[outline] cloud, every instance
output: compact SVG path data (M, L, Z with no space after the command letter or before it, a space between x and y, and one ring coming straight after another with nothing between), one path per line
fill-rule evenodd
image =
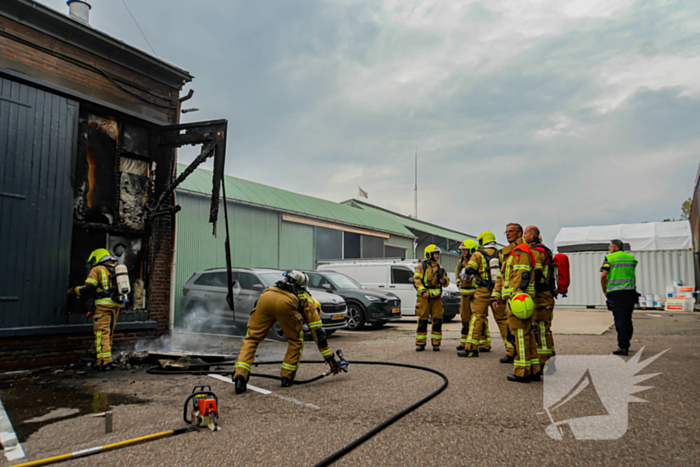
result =
M700 92L700 54L695 43L700 14L691 1L646 2L630 0L509 0L446 2L416 0L282 1L256 2L137 2L126 0L160 56L196 75L192 105L203 110L182 117L184 121L224 118L229 119L228 173L283 188L338 201L357 195L357 185L370 192L371 202L406 214L413 211L414 153L419 152L419 216L428 221L474 234L486 229L499 233L508 221L539 225L550 242L562 226L647 221L679 216L681 202L691 194L698 163ZM121 2L94 2L91 18L93 26L148 51ZM64 12L64 0L44 0ZM181 160L190 161L195 154L182 151Z

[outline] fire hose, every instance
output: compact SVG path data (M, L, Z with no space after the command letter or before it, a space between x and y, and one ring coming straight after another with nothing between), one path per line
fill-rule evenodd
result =
M354 360L345 362L347 364L391 366L419 370L429 372L439 376L443 379L443 384L437 389L415 403L381 423L346 446L317 463L315 467L322 467L329 466L381 432L391 425L442 393L448 386L449 381L445 374L437 370L431 368L415 365L391 362L385 362ZM200 375L219 374L217 375L233 375L234 371L209 370L211 371L197 370L168 371L153 367L147 370L148 374L171 375L179 374ZM307 384L321 379L330 373L326 372L313 378L293 381L295 385ZM280 376L256 373L251 372L249 376L281 380ZM269 361L267 362L255 362L254 365L281 365L283 361ZM302 361L301 364L325 364L325 361ZM214 364L218 366L232 366L236 363L230 361Z

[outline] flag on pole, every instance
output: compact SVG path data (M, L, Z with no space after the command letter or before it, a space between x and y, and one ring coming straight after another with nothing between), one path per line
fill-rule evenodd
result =
M368 199L368 193L362 189L362 188L358 186L359 193L359 197L363 197Z

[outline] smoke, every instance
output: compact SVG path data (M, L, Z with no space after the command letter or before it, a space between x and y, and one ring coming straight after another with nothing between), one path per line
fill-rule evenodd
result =
M136 342L134 346L134 350L138 352L152 352L171 351L171 336L168 334L166 334L157 339L142 339Z

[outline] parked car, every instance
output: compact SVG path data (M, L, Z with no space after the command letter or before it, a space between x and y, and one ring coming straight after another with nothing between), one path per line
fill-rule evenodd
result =
M379 328L388 322L400 320L401 316L401 301L398 296L390 292L377 292L368 290L361 284L347 275L333 271L304 271L309 277L309 288L313 291L322 290L339 295L345 300L348 308L348 330L361 330L366 324L370 324L375 328Z
M368 289L384 292L390 292L400 297L401 307L402 316L415 316L416 291L413 279L415 269L420 260L394 260L382 259L380 260L351 260L323 263L317 267L318 272L327 271L333 271L342 273L354 279ZM448 287L444 287L442 299L444 311L443 318L445 322L451 321L459 312L461 296L458 287L452 283Z
M182 299L183 323L197 322L200 327L212 328L221 327L226 328L236 327L240 331L245 332L250 315L254 309L260 296L265 289L284 279L282 270L255 268L233 268L235 314L231 312L226 301L227 287L226 288L227 274L225 268L216 268L195 273L184 286ZM327 334L332 334L335 330L347 327L348 316L346 304L342 297L323 291L313 291L311 295L321 303L320 316ZM268 337L279 340L284 338L280 323L275 323ZM308 328L305 323L304 328L308 334Z

